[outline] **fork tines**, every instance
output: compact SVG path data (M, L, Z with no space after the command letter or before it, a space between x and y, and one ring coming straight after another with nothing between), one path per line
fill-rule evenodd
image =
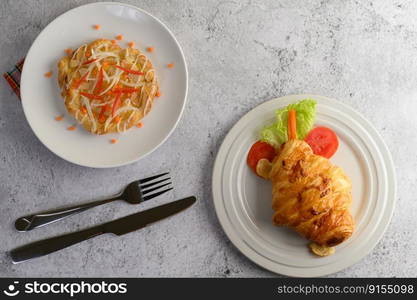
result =
M144 201L149 200L160 195L165 193L174 188L170 187L163 190L150 194L149 193L156 191L171 184L170 180L171 178L169 177L152 182L149 181L151 181L159 178L169 174L169 172L153 176L143 179L139 180L139 188L142 195Z

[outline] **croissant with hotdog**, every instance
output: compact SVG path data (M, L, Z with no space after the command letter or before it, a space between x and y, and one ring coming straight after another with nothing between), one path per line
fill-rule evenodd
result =
M347 240L352 234L354 230L354 221L349 209L352 202L352 197L351 193L352 185L350 180L343 169L331 163L329 159L323 156L315 154L311 146L305 141L297 138L297 113L295 109L289 109L287 117L287 128L288 140L280 146L271 162L265 158L258 160L256 166L257 174L272 181L272 207L274 212L272 219L274 224L291 228L312 242L310 248L314 254L324 256L334 253L333 247Z

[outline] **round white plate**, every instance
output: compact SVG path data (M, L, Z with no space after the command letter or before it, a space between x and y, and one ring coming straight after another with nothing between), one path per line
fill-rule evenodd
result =
M186 100L188 79L186 63L181 48L173 35L163 23L143 10L126 4L101 2L77 7L59 16L44 29L35 40L26 57L21 82L21 93L24 112L29 123L35 134L44 145L60 157L78 165L100 168L113 167L129 164L152 152L166 140L175 128L182 114ZM117 34L123 34L124 38L119 44L125 48L128 42L134 41L137 48L146 53L155 66L160 83L162 96L155 99L153 110L143 120L144 126L140 129L135 127L123 134L110 134L98 136L89 133L79 126L76 131L69 131L65 129L76 122L66 111L57 82L57 62L64 54L65 49L74 48L99 38L114 39ZM53 118L61 114L65 115L64 121L58 122ZM53 78L43 77L48 70L53 70ZM156 50L151 54L144 50L152 45ZM119 142L115 145L108 142L113 138L118 138ZM100 30L93 30L94 23L102 26ZM169 69L165 66L169 63L175 63L174 68Z
M290 276L303 277L321 276L339 271L357 262L369 253L381 238L389 223L393 213L396 196L396 186L394 166L389 151L379 135L371 124L351 108L335 100L315 95L290 95L263 103L241 118L227 135L217 155L213 173L212 185L215 208L220 222L231 241L246 256L259 265L274 272ZM353 188L353 204L351 210L356 222L356 228L352 237L337 247L334 255L322 258L315 256L308 251L308 241L289 229L272 225L273 211L271 207L272 191L271 183L256 176L246 165L247 152L258 137L259 130L267 124L273 122L275 110L305 98L312 98L318 101L316 124L332 128L338 134L340 147L331 160L337 165L341 166L352 180Z

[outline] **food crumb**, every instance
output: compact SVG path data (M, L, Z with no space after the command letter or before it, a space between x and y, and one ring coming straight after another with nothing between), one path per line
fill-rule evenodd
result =
M132 41L128 43L128 45L131 49L132 48L135 46L135 42Z
M76 130L76 126L74 125L70 126L67 128L67 130L72 131Z
M60 116L56 116L54 119L57 121L62 121L64 117L64 115L58 115Z
M116 139L111 139L110 142L112 144L114 144L118 142L118 140Z
M169 63L168 65L167 63L167 68L173 68L174 67L174 63Z
M65 52L68 56L72 55L73 51L71 48L68 48L64 50Z
M140 122L136 125L138 128L142 128L143 126L143 124L144 123Z
M48 78L52 77L53 73L54 72L50 71L44 74L44 76Z
M154 53L154 47L147 47L146 49L147 51L152 53L153 51Z
M118 34L116 37L116 40L120 40L119 41L123 39L123 35L122 34Z
M94 27L93 28L96 30L102 29L101 28L101 26L97 24L92 26Z

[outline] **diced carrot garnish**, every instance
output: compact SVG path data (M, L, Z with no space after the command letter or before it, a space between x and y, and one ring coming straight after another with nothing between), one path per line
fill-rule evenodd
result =
M145 49L149 52L154 52L154 47L148 47Z
M114 123L119 123L121 120L119 116L117 116L113 119Z
M173 68L174 67L174 63L169 63L168 65L167 63L167 68Z
M76 130L76 126L74 125L70 126L67 128L67 130L72 131Z
M119 34L116 36L116 40L122 40L123 39L123 35L121 34Z
M82 106L81 108L81 112L84 114L88 113L87 112L87 110L85 106Z
M56 116L55 119L56 121L60 121L63 120L64 116L65 115L58 115L60 116Z
M111 42L114 46L117 42L116 40L111 40Z
M54 72L50 71L44 74L44 76L48 78L52 77L53 73Z
M143 123L141 122L139 122L136 126L139 128L143 127Z
M87 51L86 51L85 55L86 57L90 57L91 55L91 53Z
M160 97L161 95L160 91L158 90L155 95L156 97Z
M73 54L73 50L70 48L68 48L64 50L67 55L69 56Z
M128 43L128 45L130 48L134 48L135 46L135 42L132 41Z
M92 27L96 30L102 29L101 28L101 26L97 24Z
M118 140L116 139L111 139L110 142L112 144L114 144L118 142Z

